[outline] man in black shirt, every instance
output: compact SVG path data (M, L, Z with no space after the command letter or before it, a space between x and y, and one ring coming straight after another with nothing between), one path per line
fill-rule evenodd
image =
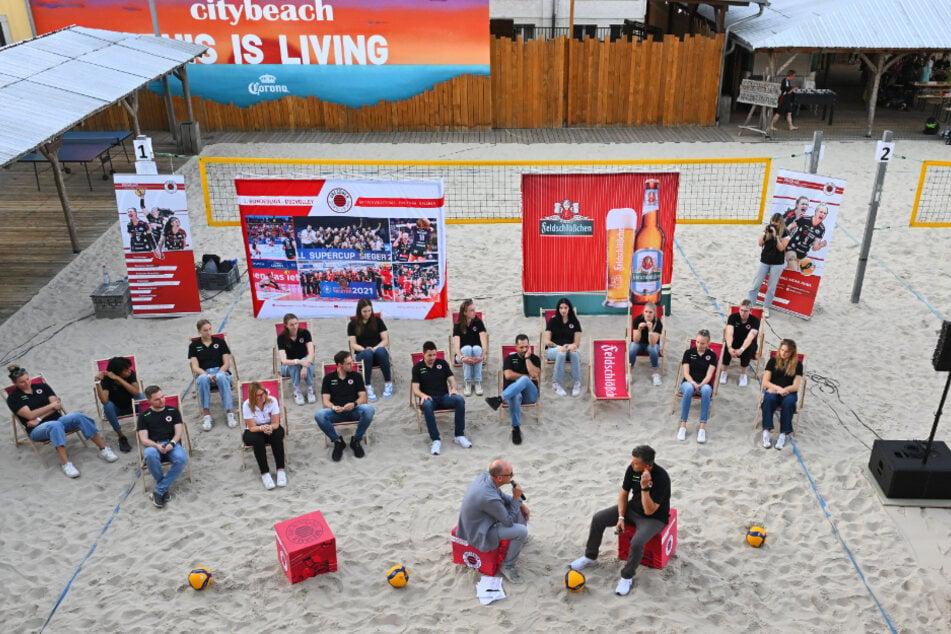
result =
M521 444L522 440L520 428L521 404L532 404L537 402L539 397L538 382L540 378L540 361L538 356L534 354L529 354L530 346L527 335L519 334L516 338L516 352L507 356L503 364L503 374L504 388L502 394L498 397L486 397L486 402L496 411L504 401L510 410L512 429L512 440L514 444Z
M152 502L157 508L162 508L168 500L168 492L171 486L185 468L188 461L188 455L184 448L179 444L183 433L183 425L181 415L179 410L166 404L164 395L160 387L153 385L146 388L145 393L150 405L149 409L139 415L136 428L143 451L143 458L149 471L156 483L152 496ZM172 462L169 471L163 475L162 462Z
M448 361L437 358L436 345L431 341L426 341L423 345L423 359L412 367L412 393L419 401L419 408L423 413L432 443L431 450L432 455L439 455L441 448L440 436L435 419L435 410L454 410L454 442L465 448L472 447L471 443L465 436L465 399L457 393L455 379Z
M726 384L728 379L728 369L732 359L739 359L741 367L741 373L739 379L739 386L744 387L748 384L747 370L757 351L757 341L760 325L760 320L752 314L752 302L748 299L743 299L737 312L733 313L728 317L724 332L725 346L721 361L720 384Z
M337 367L335 371L324 376L321 389L323 409L317 412L314 417L318 426L335 445L331 456L334 461L341 461L346 444L336 432L335 425L340 423L357 421L357 427L350 444L356 458L361 458L366 454L361 444L364 436L372 421L375 412L373 407L367 403L367 392L362 374L353 370L353 358L348 351L340 351L333 356Z
M642 558L645 545L666 526L669 520L671 484L668 472L654 462L655 452L650 446L642 445L633 448L631 461L625 473L617 503L596 513L592 519L584 555L571 563L569 567L579 571L597 560L604 530L613 525L616 533L622 532L626 524L635 526L636 531L631 541L627 561L621 572L621 577L616 588L616 595L627 595L631 589L635 572Z

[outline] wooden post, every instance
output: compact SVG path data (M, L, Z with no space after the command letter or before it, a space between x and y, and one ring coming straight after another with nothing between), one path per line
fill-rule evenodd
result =
M74 253L79 253L81 250L76 233L73 215L69 200L66 194L65 185L62 175L61 169L61 165L58 159L58 152L62 145L61 137L49 143L41 145L38 148L45 158L50 162L54 180L63 210L72 247Z
M182 83L183 93L183 97L185 102L186 112L186 121L194 121L194 117L191 97L187 74L187 65L182 65L175 73Z
M134 91L130 97L121 99L121 102L131 117L135 137L141 135L141 127L137 116L138 104L138 91Z
M566 47L564 78L564 113L563 126L566 127L570 124L570 80L571 49L573 41L573 30L574 20L575 0L570 0L569 20Z

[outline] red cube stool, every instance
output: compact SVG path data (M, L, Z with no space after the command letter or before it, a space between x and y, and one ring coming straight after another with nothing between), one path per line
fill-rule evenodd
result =
M644 552L640 564L649 567L662 570L676 550L677 540L677 511L673 507L670 511L668 524L645 545ZM636 531L636 527L632 525L625 525L625 529L618 537L618 557L622 560L627 560L631 541Z
M282 568L292 584L317 575L337 571L337 564L335 538L319 510L274 525L278 557Z
M467 541L456 536L457 527L453 527L451 539L454 563L478 570L485 575L493 576L497 574L508 551L510 540L501 540L498 548L488 552L480 551L471 546Z

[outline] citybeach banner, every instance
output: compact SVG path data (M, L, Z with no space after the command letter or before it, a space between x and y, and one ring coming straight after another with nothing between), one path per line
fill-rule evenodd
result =
M36 30L40 34L73 25L163 36L208 46L210 51L188 69L191 94L217 102L242 107L290 96L316 97L324 101L354 107L406 99L430 89L435 85L463 74L489 75L489 0L241 0L154 0L157 25L153 24L148 0L85 0L81 2L30 2ZM174 93L181 95L181 84L172 81ZM152 89L160 93L160 84L155 83Z
M375 310L393 318L426 319L445 317L447 306L443 183L439 182L377 181L351 181L312 179L237 179L235 184L248 263L254 317L279 318L290 311L301 317L353 316L359 299L372 300Z
M626 313L630 303L655 302L664 305L666 315L670 313L670 287L679 177L677 172L642 173L548 175L544 174L522 174L523 307L526 316L537 316L540 308L554 308L559 297L569 297L579 313Z
M772 307L807 319L811 317L828 256L845 185L845 180L811 174L779 170L774 188L771 213L781 213L791 237L786 249L787 266L780 277ZM765 281L759 292L758 301L764 301L767 285Z
M180 175L115 174L114 184L134 317L170 316L198 313L201 309L193 254L184 178Z

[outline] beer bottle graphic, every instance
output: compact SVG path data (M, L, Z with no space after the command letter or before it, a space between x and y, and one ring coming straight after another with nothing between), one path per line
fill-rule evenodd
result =
M634 254L631 273L630 300L632 304L643 304L649 302L659 303L661 295L663 263L664 236L659 225L659 180L649 178L645 183L645 191L641 219L641 226L635 237Z
M605 307L627 308L629 300L630 276L632 269L632 264L634 248L634 240L637 218L635 209L626 208L616 208L609 211L606 218L607 251L606 256L606 299L602 302Z

